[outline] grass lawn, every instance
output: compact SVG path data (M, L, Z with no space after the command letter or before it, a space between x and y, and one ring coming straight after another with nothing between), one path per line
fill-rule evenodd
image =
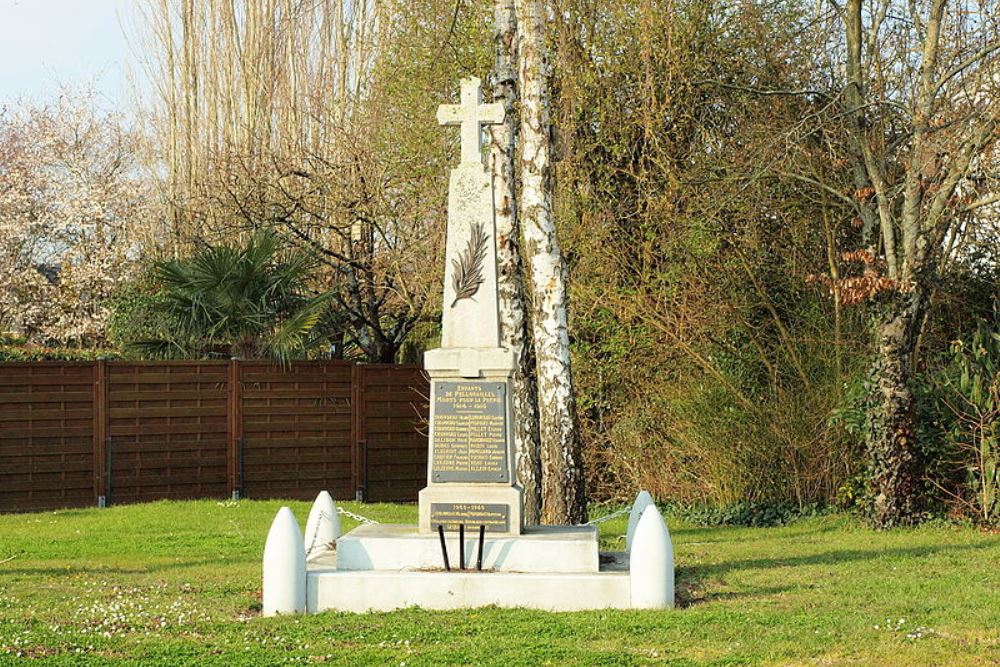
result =
M778 528L698 528L672 521L681 608L667 612L611 611L554 614L533 611L485 609L454 612L405 611L366 615L337 614L266 619L258 617L260 561L266 530L280 503L276 501L196 501L0 516L0 664L22 663L27 657L43 664L229 665L328 664L609 665L1000 665L1000 536L943 525L880 533L870 531L848 516L825 516ZM346 508L385 522L416 522L416 506L344 504ZM621 548L624 518L601 524L605 548ZM309 504L291 503L302 523Z

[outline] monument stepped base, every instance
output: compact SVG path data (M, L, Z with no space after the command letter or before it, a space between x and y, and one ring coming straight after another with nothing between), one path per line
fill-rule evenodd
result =
M596 609L633 609L627 556L622 553L602 554L603 563L598 571L589 573L491 572L471 570L431 571L343 570L336 567L337 556L332 555L310 565L307 574L307 613L329 610L353 612L386 611L415 606L427 609L446 610L493 606L512 608L527 608L551 611L576 611Z
M558 572L568 574L599 572L598 533L595 526L532 526L526 528L522 535L514 537L486 533L483 548L483 570L501 572L544 573ZM341 571L381 570L388 571L414 571L443 569L444 565L438 533L420 533L415 525L372 524L358 527L337 540L337 569ZM467 569L475 570L478 550L478 531L470 527L465 536L465 560ZM449 559L453 570L459 570L459 536L457 530L445 533Z
M264 548L262 606L264 615L314 613L329 610L360 613L414 607L445 610L490 606L558 611L613 609L666 609L674 606L674 576L673 551L668 529L655 505L634 503L626 538L630 552L599 553L596 526L563 526L531 527L518 537L487 534L483 552L484 570L476 570L478 534L465 538L465 570L461 566L456 533L445 533L451 571L445 569L438 536L421 533L416 526L374 524L361 526L342 537L336 537L336 512L328 494L321 493L313 507L318 522L310 532L322 537L305 542L290 509L282 506L273 522Z

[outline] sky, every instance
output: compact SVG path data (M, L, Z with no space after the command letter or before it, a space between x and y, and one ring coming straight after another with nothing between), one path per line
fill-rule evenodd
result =
M0 108L23 97L42 103L57 96L61 85L80 87L91 83L109 108L122 107L130 97L127 73L136 61L122 28L131 26L136 0L0 0Z

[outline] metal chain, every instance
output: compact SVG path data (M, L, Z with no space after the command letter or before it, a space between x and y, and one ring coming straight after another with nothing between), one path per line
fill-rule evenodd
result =
M609 514L592 520L582 525L596 525L629 513L631 510L631 506L627 506Z
M349 511L338 505L336 508L338 513L361 523L368 525L380 524L379 522Z

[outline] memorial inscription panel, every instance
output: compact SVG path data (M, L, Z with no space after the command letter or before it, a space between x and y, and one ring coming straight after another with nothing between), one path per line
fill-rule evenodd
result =
M501 382L463 381L441 381L434 384L434 415L432 427L432 481L437 482L476 482L509 483L509 478L506 424L506 384Z
M481 525L485 526L487 532L509 532L509 506L505 504L459 503L431 503L431 530L437 530L438 526L443 526L446 531L457 531L461 523L468 529L475 529Z

